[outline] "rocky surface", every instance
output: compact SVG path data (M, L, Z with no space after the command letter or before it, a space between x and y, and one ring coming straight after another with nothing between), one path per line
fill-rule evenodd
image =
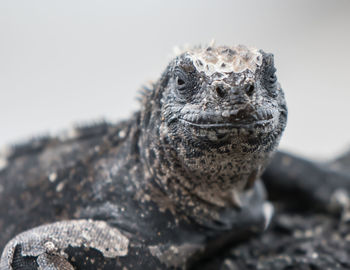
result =
M206 269L239 270L251 270L255 269L262 270L322 270L326 269L333 270L341 270L350 269L350 224L339 217L326 214L309 212L310 211L303 212L287 209L282 203L276 205L276 214L269 230L263 234L246 242L239 244L235 247L230 249L226 254L222 254L214 260L207 264Z

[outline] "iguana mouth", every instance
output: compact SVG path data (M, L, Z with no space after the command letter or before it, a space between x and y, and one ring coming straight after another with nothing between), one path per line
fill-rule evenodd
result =
M223 113L208 113L199 112L187 114L180 118L181 122L196 127L206 129L220 129L224 128L231 129L235 129L242 128L247 129L262 128L267 127L272 125L278 117L276 117L278 112L276 110L268 109L260 109L256 111L250 111L248 112L243 110L239 111L227 111Z
M202 128L206 128L210 129L211 128L215 129L220 128L244 128L249 129L259 127L263 127L268 125L272 123L273 122L273 118L266 120L258 120L253 122L249 122L245 121L233 123L199 123L190 121L183 119L179 119L183 122L192 126Z

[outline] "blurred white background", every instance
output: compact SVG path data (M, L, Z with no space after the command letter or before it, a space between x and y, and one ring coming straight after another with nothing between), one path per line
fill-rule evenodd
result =
M281 144L282 148L310 157L322 159L343 151L350 143L350 67L350 0L327 0L301 0L235 1L229 0L173 1L155 0L151 1L71 0L50 1L46 0L1 0L0 5L0 145L14 142L36 134L53 133L68 127L72 123L105 117L112 120L124 118L139 107L135 98L140 87L144 82L158 77L165 67L175 45L208 43L213 38L217 44L244 44L257 47L274 53L279 79L285 91L289 107L289 123Z

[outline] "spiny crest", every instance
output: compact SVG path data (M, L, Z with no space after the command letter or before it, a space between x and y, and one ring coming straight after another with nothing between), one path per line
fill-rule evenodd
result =
M181 52L181 53L186 55L186 57L190 58L199 72L204 72L208 77L215 73L240 73L246 70L251 70L249 71L255 72L257 68L262 65L262 55L258 49L254 48L247 47L243 45L231 46L214 46L201 47L199 46L191 48ZM180 50L177 52L180 53Z
M105 134L112 125L111 123L104 119L96 119L98 120L75 124L72 128L62 131L56 136L53 136L49 134L45 134L40 136L36 136L29 139L13 143L13 144L0 150L0 171L3 166L5 160L12 160L18 157L35 153L37 153L52 145L52 146L60 142L67 142L73 140L84 139L93 137L97 135L101 135Z
M143 104L148 101L148 97L151 95L154 90L155 84L157 84L153 81L149 81L144 84L143 84L141 88L138 92L138 94L136 98L141 104Z
M6 155L7 159L11 160L16 158L19 156L25 155L38 152L45 148L48 145L54 140L56 139L47 134L39 136L37 136L30 138L32 139L27 140L23 140L23 141L12 144L11 146L6 148Z
M102 135L107 133L109 128L113 125L109 122L109 121L103 118L101 119L97 119L93 121L86 122L82 122L75 124L74 124L72 132L75 136L75 138L80 138L78 139L84 138L88 138L93 137L97 135Z

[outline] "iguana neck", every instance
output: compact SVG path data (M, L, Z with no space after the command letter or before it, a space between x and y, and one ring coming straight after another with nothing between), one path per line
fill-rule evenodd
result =
M151 176L154 185L161 190L170 199L177 209L185 213L189 218L194 219L201 223L207 223L214 220L219 220L221 210L229 208L236 208L239 203L238 193L258 179L265 167L273 151L248 151L242 147L242 141L235 144L227 143L223 143L221 147L213 147L210 145L189 145L185 138L177 137L169 137L168 127L160 121L159 124L159 131L155 134L150 131L141 134L140 141L141 156Z

